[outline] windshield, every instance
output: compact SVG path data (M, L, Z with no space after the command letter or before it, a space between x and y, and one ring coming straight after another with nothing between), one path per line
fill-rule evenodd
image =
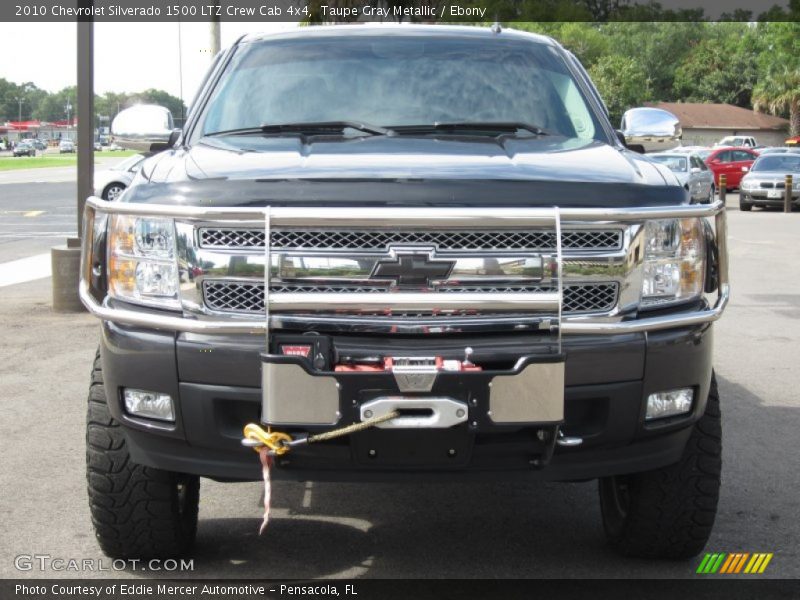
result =
M666 155L654 155L650 157L655 161L664 164L673 172L686 172L687 168L687 158L678 156Z
M231 130L283 124L350 121L385 127L455 123L525 123L568 138L605 139L596 119L558 51L543 43L510 39L388 35L380 36L355 35L350 37L314 38L254 42L242 45L213 94L201 119L199 130L202 135Z
M755 172L770 171L778 171L787 173L794 172L800 172L800 155L786 154L773 154L758 159L752 166L751 171Z

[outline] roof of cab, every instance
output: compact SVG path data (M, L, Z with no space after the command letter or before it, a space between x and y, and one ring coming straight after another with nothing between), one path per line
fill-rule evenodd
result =
M329 37L369 35L422 36L464 37L477 38L494 38L499 37L526 40L561 47L556 41L549 37L537 34L511 29L501 28L499 32L495 32L492 27L463 26L455 25L428 25L393 23L362 23L358 24L301 27L274 33L257 33L245 35L236 42L243 43L263 40L286 39L299 39L311 37Z

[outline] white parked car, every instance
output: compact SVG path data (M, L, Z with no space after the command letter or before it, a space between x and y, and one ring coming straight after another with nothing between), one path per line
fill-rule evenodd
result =
M713 203L715 193L713 173L706 165L700 156L696 154L670 152L650 154L647 156L655 161L663 164L669 168L690 194L692 203Z
M74 153L76 150L75 145L73 141L68 139L64 139L59 142L59 153Z
M141 154L136 154L105 170L95 172L94 181L94 195L108 201L115 201L130 184L134 177L141 167L143 162L149 155Z

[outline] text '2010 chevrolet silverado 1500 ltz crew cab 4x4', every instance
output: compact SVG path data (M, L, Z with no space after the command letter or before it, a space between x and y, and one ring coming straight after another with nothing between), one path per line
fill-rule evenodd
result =
M627 112L622 132L614 131L601 98L574 56L549 38L495 28L360 25L301 29L273 36L246 36L216 58L181 130L170 131L170 117L161 107L143 106L123 111L114 123L115 139L131 148L155 151L117 201L87 200L80 298L102 320L102 338L92 377L88 417L88 480L92 516L100 546L111 556L169 556L187 552L196 537L200 477L234 481L259 480L271 462L273 479L395 481L494 479L598 480L603 519L610 545L627 556L692 557L704 547L714 521L720 478L720 411L712 367L712 325L729 299L724 209L720 203L693 205L671 171L632 149L666 148L681 136L673 116L652 108Z

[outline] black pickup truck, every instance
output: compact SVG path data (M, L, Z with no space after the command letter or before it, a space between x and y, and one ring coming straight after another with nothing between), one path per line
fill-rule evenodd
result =
M636 151L676 142L681 132L673 116L654 109L632 109L617 132L596 89L575 57L551 39L499 28L362 25L310 28L269 36L246 36L216 58L180 131L159 106L135 107L121 113L113 125L117 143L161 151L147 160L130 187L113 203L90 197L85 213L81 299L102 322L102 337L91 381L87 428L88 487L93 521L101 548L113 557L173 556L190 550L197 528L200 476L228 482L261 479L259 457L241 444L245 424L271 427L294 439L391 415L375 427L327 442L295 446L274 458L275 479L386 481L497 479L596 480L609 544L629 556L686 558L704 548L715 518L721 471L720 405L712 368L712 324L724 311L729 295L724 210L720 202L696 207L670 171Z

